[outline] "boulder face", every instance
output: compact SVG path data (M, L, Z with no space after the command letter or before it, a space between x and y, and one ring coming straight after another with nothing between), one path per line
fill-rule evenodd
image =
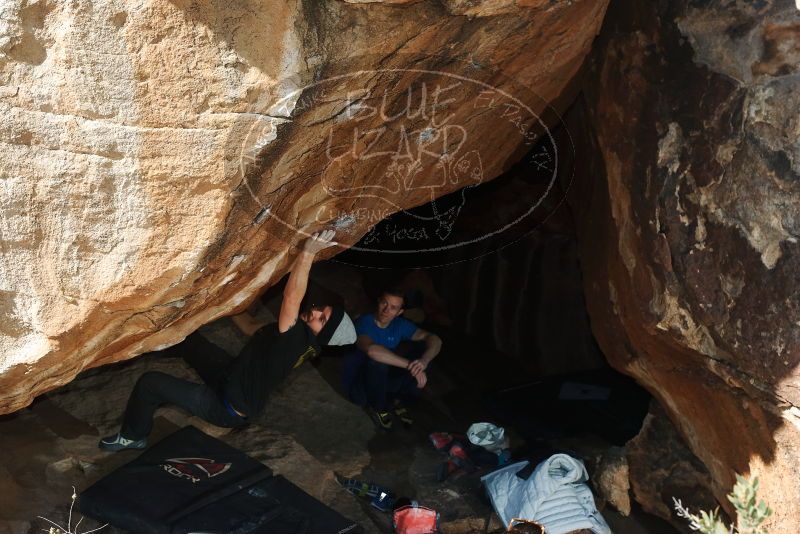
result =
M681 500L682 504L694 512L701 510L715 510L718 506L715 497L710 490L711 480L708 470L687 447L661 406L656 403L651 403L650 410L638 435L626 443L624 451L625 464L630 488L635 499L645 511L669 521L680 531L686 531L687 522L678 516L674 508L673 498Z
M70 381L79 371L173 344L206 322L242 308L259 290L284 275L293 257L292 248L309 232L333 224L344 247L355 243L377 219L445 193L497 176L532 143L546 134L545 106L578 87L572 82L599 28L608 1L548 2L473 1L365 2L159 0L72 2L9 0L0 7L0 184L4 190L0 200L0 414L26 406L36 395ZM438 221L445 234L452 221Z
M800 97L798 47L800 40L800 13L792 2L678 2L614 2L592 56L585 92L598 144L575 149L588 155L583 172L596 177L604 170L606 179L585 180L572 197L582 251L588 305L596 338L612 365L633 376L656 396L686 441L710 471L716 498L725 506L737 472L760 477L760 495L774 510L769 532L795 532L800 510L800 277L800 144Z

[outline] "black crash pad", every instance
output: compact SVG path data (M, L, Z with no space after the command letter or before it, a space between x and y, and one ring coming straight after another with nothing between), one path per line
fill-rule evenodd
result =
M192 427L186 427L169 436L144 452L139 457L109 474L80 494L79 507L83 514L135 533L272 534L317 534L362 533L360 527L304 492L283 477L273 475L267 467L236 449Z

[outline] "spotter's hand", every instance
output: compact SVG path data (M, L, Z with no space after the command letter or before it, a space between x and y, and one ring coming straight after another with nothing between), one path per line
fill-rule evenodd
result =
M421 371L415 375L414 376L417 382L417 388L421 389L424 388L427 382L427 376L425 372L426 371Z
M427 365L424 361L420 360L414 360L408 364L408 369L412 376L416 377L418 373L426 371Z

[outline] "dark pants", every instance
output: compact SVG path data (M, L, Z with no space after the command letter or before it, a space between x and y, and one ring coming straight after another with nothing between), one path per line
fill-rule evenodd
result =
M351 401L363 407L367 407L379 411L387 411L390 406L390 402L396 399L406 404L411 404L417 399L421 391L417 386L417 381L408 370L376 362L359 350L347 357L345 364L343 379L345 388Z
M246 423L247 419L231 413L224 403L220 394L226 367L231 363L231 357L221 349L195 332L182 343L166 350L165 354L183 357L197 372L204 382L200 384L177 378L162 372L152 371L144 373L138 380L128 401L120 433L126 438L137 440L147 436L151 430L155 411L163 404L173 404L214 425L228 428L240 426Z

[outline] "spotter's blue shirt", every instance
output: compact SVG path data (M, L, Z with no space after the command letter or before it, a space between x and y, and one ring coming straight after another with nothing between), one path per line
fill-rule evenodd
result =
M412 322L401 317L396 317L384 328L379 327L374 320L374 314L370 313L360 316L354 323L357 335L368 335L373 342L392 350L396 349L401 341L412 339L418 327ZM349 392L357 381L362 368L367 362L369 358L364 352L354 347L353 351L345 357L342 369L342 381L345 391Z
M375 343L383 346L390 350L396 349L400 342L404 340L410 340L418 329L417 325L410 321L402 317L396 317L384 328L379 327L374 320L374 314L370 313L360 316L354 324L357 335L367 335Z

